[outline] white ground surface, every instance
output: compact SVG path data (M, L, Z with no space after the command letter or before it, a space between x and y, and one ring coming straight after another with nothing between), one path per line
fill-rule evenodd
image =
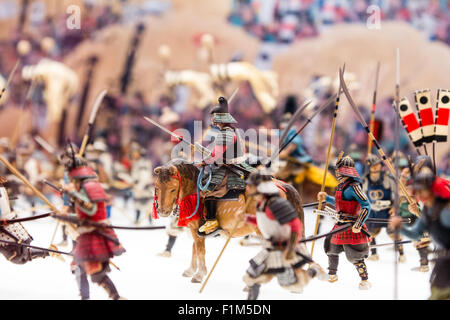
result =
M129 299L162 299L166 300L175 299L211 300L246 299L242 277L248 266L248 261L259 251L259 247L241 247L237 238L231 240L202 294L199 293L200 284L191 283L189 278L182 277L182 272L188 267L191 257L192 241L189 233L185 232L179 236L173 249L171 258L164 258L156 255L165 248L167 236L164 230L146 231L132 231L118 230L117 235L128 252L112 260L121 270L113 270L110 275L121 295ZM288 300L311 299L352 299L394 299L394 251L389 247L378 248L380 258L378 262L366 261L372 288L367 291L358 290L359 277L353 265L346 261L345 255L341 254L338 274L339 282L330 283L313 279L302 294L293 294L282 289L277 283L276 279L261 288L260 299ZM0 260L0 268L2 275L0 290L0 299L80 299L74 276L70 271L70 256L63 262L55 258L36 259L24 265L16 265L9 262L1 255ZM419 255L411 244L405 244L407 263L399 264L398 299L426 299L429 295L429 273L421 273L410 270L419 265ZM51 218L23 223L34 239L32 245L48 247L56 224ZM225 242L225 238L213 238L206 241L206 262L209 271ZM117 208L123 207L123 203L118 200L112 214L112 222L117 225L132 225L130 221L134 215L131 201L126 215ZM315 245L314 258L323 268L327 268L327 258L323 250L323 240L318 240ZM306 236L312 235L316 216L309 212L305 212ZM99 286L91 284L91 299L108 299L106 293ZM390 242L388 237L383 230L377 239L378 243ZM321 232L331 231L332 220L326 220ZM169 219L158 219L155 225L167 225ZM61 234L59 229L55 242L61 241ZM71 245L58 248L70 252ZM17 206L27 206L22 201ZM27 212L20 217L29 216Z

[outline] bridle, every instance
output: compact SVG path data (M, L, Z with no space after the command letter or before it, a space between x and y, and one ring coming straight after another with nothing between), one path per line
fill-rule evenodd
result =
M170 177L178 180L178 189L177 196L175 200L176 207L174 208L172 212L176 215L178 211L179 205L179 200L181 189L181 176L178 170L176 175L171 175ZM159 206L158 201L157 193L155 188L154 199L155 205L155 209L157 210Z

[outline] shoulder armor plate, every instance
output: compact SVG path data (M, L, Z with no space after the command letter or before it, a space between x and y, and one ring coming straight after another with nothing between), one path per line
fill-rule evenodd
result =
M285 224L298 217L298 213L297 212L288 200L285 199L280 197L275 198L269 202L268 206L270 210L271 210L277 221L281 224Z

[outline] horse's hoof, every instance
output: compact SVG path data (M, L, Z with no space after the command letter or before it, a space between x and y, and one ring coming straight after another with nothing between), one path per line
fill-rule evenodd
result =
M192 283L201 283L203 279L203 275L197 273L197 274L194 275L191 280Z
M189 270L187 270L183 272L182 276L185 277L193 277L191 276L195 273Z
M194 276L191 280L192 283L201 283L203 278L203 276Z

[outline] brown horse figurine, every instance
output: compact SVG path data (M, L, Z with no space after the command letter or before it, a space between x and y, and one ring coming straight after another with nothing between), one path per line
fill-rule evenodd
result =
M160 217L168 217L176 208L177 199L182 199L186 196L196 193L199 170L195 165L180 160L176 160L154 169L155 178L155 188L157 203L157 212ZM197 231L202 221L200 220L190 221L188 225L194 241L192 252L192 258L190 267L184 271L183 276L192 278L191 282L200 283L207 272L205 261L205 238L198 236ZM229 234L235 225L240 213L243 209L247 198L247 194L241 194L238 200L227 200L219 201L217 207L217 218L223 231L222 234ZM295 188L280 181L279 183L286 191L280 190L281 195L290 201L299 214L300 219L304 224L304 216L301 198ZM240 223L233 234L233 237L241 237L254 232L260 233L256 226L245 223ZM250 202L246 213L256 214L256 200Z

